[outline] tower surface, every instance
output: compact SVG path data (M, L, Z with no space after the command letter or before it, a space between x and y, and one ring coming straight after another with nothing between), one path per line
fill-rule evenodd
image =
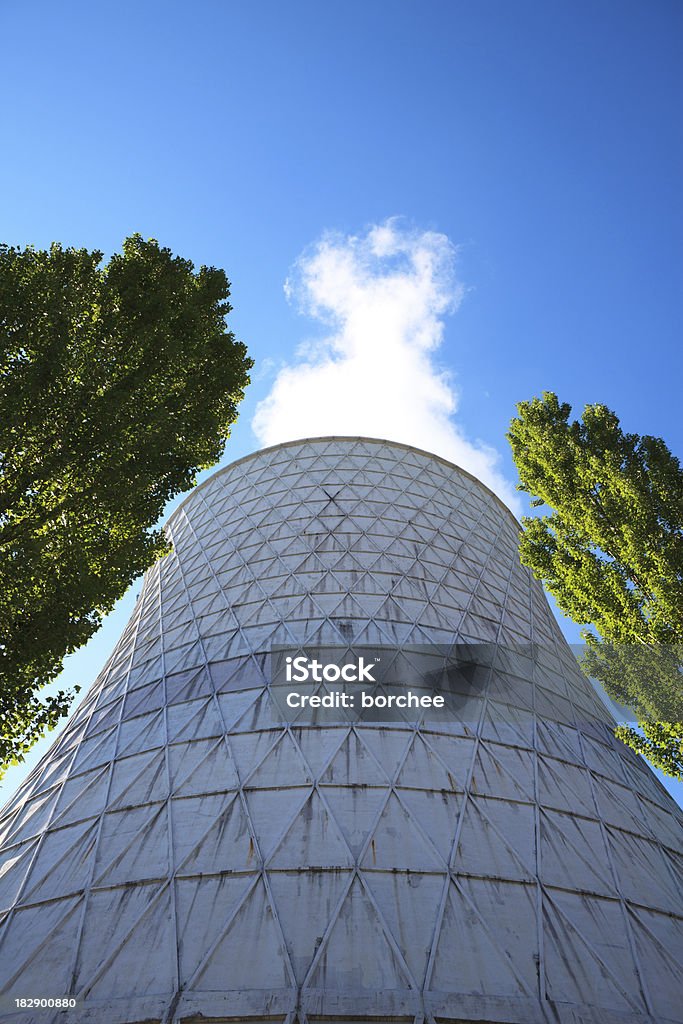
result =
M290 1024L492 1022L515 1024L648 1024L683 1021L680 973L683 915L682 814L642 760L613 738L597 696L579 673L539 585L518 561L518 523L487 487L446 461L400 444L357 438L324 438L279 445L241 460L214 475L188 497L167 523L174 552L150 569L130 621L110 659L63 733L0 816L0 1017L16 1024L259 1021ZM361 645L401 649L455 644L537 645L546 665L526 678L492 670L464 719L432 720L420 713L395 721L286 722L271 695L268 665L272 646ZM72 997L74 1009L31 1008L30 999Z

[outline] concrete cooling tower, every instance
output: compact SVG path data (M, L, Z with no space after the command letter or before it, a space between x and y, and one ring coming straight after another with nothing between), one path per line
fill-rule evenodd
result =
M518 523L488 488L452 464L404 445L359 438L322 438L280 445L254 454L217 473L189 496L167 523L174 551L148 571L133 615L110 659L70 723L0 816L0 1017L10 1024L184 1024L279 1022L283 1024L463 1024L646 1024L682 1021L683 886L681 813L646 765L611 735L600 701L579 673L539 585L518 561ZM413 711L392 720L285 716L270 690L271 650L353 646L399 652L454 645L530 645L542 654L529 676L493 666L470 698L462 720Z

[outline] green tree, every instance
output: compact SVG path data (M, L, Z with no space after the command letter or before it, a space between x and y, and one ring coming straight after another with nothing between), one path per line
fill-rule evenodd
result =
M197 471L215 463L221 455L253 364L227 327L229 283L222 269L200 268L136 234L103 266L101 252L52 246L49 252L0 246L0 772L22 758L31 745L67 711L74 694L64 691L42 699L38 692L59 673L64 657L86 642L131 581L168 549L161 530L153 528L169 499L193 485Z
M571 407L549 392L539 398L519 404L508 435L520 479L519 489L530 493L532 506L549 506L550 513L524 519L520 548L521 559L545 584L563 612L580 624L594 627L582 633L589 646L586 667L620 703L628 703L637 715L643 734L627 726L619 726L617 735L668 774L683 774L683 715L681 711L681 656L683 635L683 471L661 438L623 433L616 415L602 404L586 406L582 421L569 422Z

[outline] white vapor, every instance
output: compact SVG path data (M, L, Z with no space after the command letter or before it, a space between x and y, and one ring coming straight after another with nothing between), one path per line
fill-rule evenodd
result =
M443 338L443 316L459 307L464 290L455 277L455 248L443 233L410 231L394 219L370 228L364 236L326 235L297 261L292 278L284 284L288 299L297 299L304 313L329 325L332 331L322 341L300 345L296 363L281 368L268 395L257 407L251 426L263 446L308 437L330 435L362 435L402 442L435 453L461 466L490 487L516 513L520 509L513 485L496 469L500 457L494 448L467 439L455 416L459 402L449 372L438 366L434 358Z

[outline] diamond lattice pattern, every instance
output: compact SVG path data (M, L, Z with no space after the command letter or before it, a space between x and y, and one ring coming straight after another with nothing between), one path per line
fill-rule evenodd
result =
M45 1023L50 1013L12 1010L14 997L74 994L80 1007L58 1017L62 1021L278 1020L289 1024L328 1021L567 1021L598 1022L683 1021L679 966L683 909L680 812L643 762L613 739L598 698L578 673L541 590L517 559L517 522L486 488L453 465L405 446L364 439L331 438L293 443L262 451L216 474L186 500L167 525L175 551L148 571L132 618L104 669L58 741L0 816L0 979L8 1020ZM473 722L406 721L322 726L282 723L268 691L268 653L272 644L446 645L471 642L536 643L545 652L532 680L494 671L478 698Z

